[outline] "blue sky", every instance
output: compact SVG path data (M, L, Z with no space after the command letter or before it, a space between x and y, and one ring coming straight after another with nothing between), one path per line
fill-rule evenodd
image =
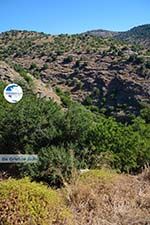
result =
M150 23L150 0L0 0L0 32L8 30L13 29L29 30L40 31L52 34L67 33L78 33L93 29L99 29L99 28L117 31L127 30L132 27L137 25L146 24Z

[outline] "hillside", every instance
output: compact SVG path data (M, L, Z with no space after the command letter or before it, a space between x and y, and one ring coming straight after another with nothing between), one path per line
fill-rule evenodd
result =
M84 34L95 36L100 37L104 37L105 38L117 36L119 33L120 32L115 32L107 30L99 29L95 30L93 30L85 32Z
M29 73L25 74L27 75L23 77L6 63L2 61L0 61L0 81L7 83L5 84L16 82L16 83L20 83L22 85L26 85L24 86L28 88L26 89L33 89L33 93L34 93L38 96L43 98L44 97L52 99L53 101L58 103L59 105L60 103L60 99L59 97L50 86L45 84L39 79L37 79L34 77Z
M126 32L120 32L116 37L122 40L123 40L127 41L131 43L135 43L140 44L147 47L148 49L150 46L150 24L146 24L148 25L143 25L136 27L133 28Z
M105 30L101 30L103 29L89 31L84 34L86 34L94 36L103 37L112 37L118 40L126 41L126 42L134 44L139 44L149 48L150 46L150 24L146 24L144 25L138 26L130 29L130 30L123 32L117 32Z
M70 92L72 99L83 103L88 106L93 105L97 106L99 110L109 115L114 115L115 117L124 118L133 114L138 115L143 104L146 105L150 103L150 94L149 90L150 86L150 60L149 58L150 52L149 48L139 46L120 41L113 38L114 34L115 33L101 31L104 37L91 36L90 33L75 35L63 35L53 36L42 33L23 31L14 31L5 32L0 34L0 59L6 63L12 68L21 74L21 76L28 80L27 75L28 73L35 78L51 89L55 90L56 87L64 91ZM146 39L149 37L149 26L145 25L145 30L144 26L132 29L128 32L120 34L125 38L128 33L128 37L133 38L136 34L136 41L139 38L137 30L147 33ZM103 34L106 32L108 35Z
M150 121L150 49L148 45L134 44L129 41L123 41L114 37L114 33L100 30L102 37L94 34L60 35L55 36L36 32L11 30L0 34L0 150L1 160L7 160L11 163L1 163L0 170L0 225L84 225L150 225L150 219ZM23 98L16 104L11 104L7 102L2 93L6 85L13 82L20 84L24 93ZM31 155L36 154L38 159L36 163L28 163L28 160L23 163L12 163L14 159L26 158L25 154ZM6 153L12 155L3 157Z

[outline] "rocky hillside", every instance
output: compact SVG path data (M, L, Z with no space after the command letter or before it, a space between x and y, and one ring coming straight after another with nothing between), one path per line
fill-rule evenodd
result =
M107 31L109 30L97 29L99 30L94 30L85 32L84 34L91 35L99 37L105 37L103 38L113 37L119 34L119 32Z
M63 35L53 36L42 33L23 31L16 31L5 32L0 34L0 59L9 65L13 69L19 73L28 83L30 81L27 74L29 74L44 85L50 88L46 94L47 95L50 90L55 90L56 87L71 93L71 97L75 100L79 101L88 106L95 105L103 112L117 116L123 117L132 113L138 114L142 104L150 104L150 48L127 43L113 38L114 33L109 32L109 37L103 33L103 37L91 36L90 33L77 35ZM142 28L135 28L127 34L135 33L136 30ZM9 79L9 75L6 73L4 79ZM5 68L1 68L1 70L5 70ZM10 70L9 74L12 74Z
M130 43L134 43L143 45L144 46L149 47L150 45L150 24L145 24L147 25L143 25L135 27L125 32L117 32L105 30L100 29L98 30L94 30L86 32L86 34L101 37L112 37L118 40L121 40L126 41Z
M147 47L150 47L150 24L146 24L148 25L143 25L136 27L133 28L126 32L121 32L117 35L117 39L118 37L119 39L127 41L131 43L137 43L143 45Z
M57 104L61 104L60 98L57 95L49 85L45 85L40 79L37 79L30 74L31 73L26 74L26 80L25 77L20 76L20 74L13 69L7 64L3 61L0 61L0 81L1 81L7 84L8 83L12 83L14 82L19 83L24 85L29 89L31 88L30 84L31 85L35 88L33 88L33 92L39 96L40 97L44 97L49 98L54 100L52 101L59 103ZM27 83L27 79L28 77L28 81Z

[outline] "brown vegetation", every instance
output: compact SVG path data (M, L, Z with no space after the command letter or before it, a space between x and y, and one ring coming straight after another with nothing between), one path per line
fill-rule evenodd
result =
M107 171L98 171L88 172L83 175L75 184L71 185L70 189L69 200L70 206L73 212L75 219L77 225L146 225L150 224L150 176L149 178L150 169L147 168L142 174L138 176L124 175L118 175L114 173Z
M79 176L75 173L74 178L71 184L65 184L65 188L54 191L47 188L40 184L30 183L28 179L25 179L16 181L11 179L0 181L0 203L1 207L0 212L1 225L12 224L18 225L22 224L27 225L33 224L38 225L48 225L52 224L59 225L68 225L72 224L77 225L150 225L150 168L147 167L140 175L134 176L122 174L118 174L110 170L103 169L101 170L91 170L83 173ZM32 222L28 219L32 218Z

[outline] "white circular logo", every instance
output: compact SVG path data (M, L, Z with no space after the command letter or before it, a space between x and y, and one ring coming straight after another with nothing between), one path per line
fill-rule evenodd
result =
M10 84L5 87L4 92L4 96L6 100L10 103L16 103L22 99L23 93L22 89L19 85L12 83L14 84Z

